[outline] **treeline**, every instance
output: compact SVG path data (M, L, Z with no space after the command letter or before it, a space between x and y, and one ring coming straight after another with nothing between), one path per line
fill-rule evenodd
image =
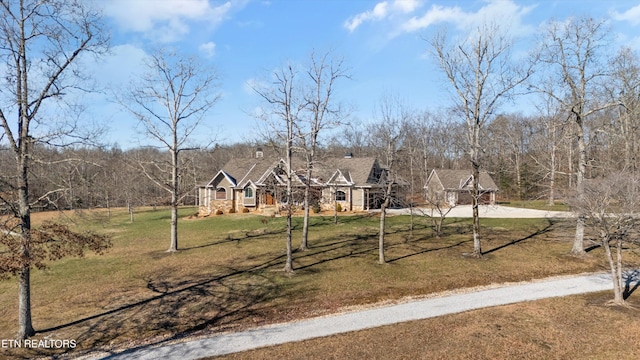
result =
M153 181L167 175L167 152L152 148L140 148L125 150L117 148L61 148L41 146L35 146L33 166L30 170L30 200L36 210L107 208L167 205L170 198L168 193ZM565 117L558 113L553 116L526 116L518 114L501 114L488 124L483 142L482 162L484 169L491 173L500 189L499 199L546 199L553 201L575 186L578 148L572 125ZM465 129L463 124L443 114L416 112L405 120L397 154L397 172L404 179L413 183L414 199L419 198L431 170L435 168L468 169L469 165L465 152ZM610 109L588 118L585 124L589 134L587 178L594 178L615 170L637 169L638 139L639 126L625 125L625 121L637 120L629 118L622 109ZM180 158L180 178L181 201L182 205L196 205L196 186L208 182L223 165L232 158L253 157L257 147L282 155L277 144L265 144L255 141L187 151ZM376 136L367 124L352 123L334 130L319 149L317 158L342 156L347 152L356 157L375 156L385 163L385 149L378 147ZM0 154L3 182L1 192L7 197L16 177L10 151L2 147Z

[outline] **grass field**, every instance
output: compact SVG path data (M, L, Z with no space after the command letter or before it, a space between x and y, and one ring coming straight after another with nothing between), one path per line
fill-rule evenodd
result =
M561 201L556 201L553 206L549 206L547 200L509 200L511 201L499 202L499 205L514 207L523 208L542 210L553 211L570 211L570 207Z
M101 212L74 213L55 217L74 226L112 234L114 247L102 256L91 255L81 259L66 259L52 264L46 271L33 271L32 286L34 326L38 332L36 338L74 339L78 344L72 355L94 348L114 349L164 341L326 314L350 307L408 296L417 296L457 288L533 279L555 275L606 270L606 265L600 249L594 247L585 258L568 257L574 228L570 222L541 219L482 219L484 257L478 261L461 255L472 250L469 220L448 219L445 237L434 238L429 219L419 218L412 236L408 229L408 216L397 216L388 218L387 265L377 265L377 217L365 215L341 216L336 226L331 216L313 216L309 251L294 253L295 275L284 275L284 219L238 214L190 220L195 208L181 209L179 253L168 252L170 211L146 209L138 212L132 224L125 211L114 212L110 218ZM12 279L0 283L0 339L12 339L17 329L17 283ZM0 355L28 358L52 353L0 349ZM625 255L630 265L640 265L636 251L630 248ZM299 242L302 218L294 218L296 246ZM454 334L464 334L464 328L455 328L450 346L452 350L463 351L454 341ZM639 333L637 322L628 321L629 331ZM439 339L442 354L446 354L445 339ZM601 305L589 305L600 311L610 311ZM397 358L414 358L401 352ZM586 315L581 322L588 323L592 318ZM482 311L452 316L469 316ZM479 325L485 315L479 315Z

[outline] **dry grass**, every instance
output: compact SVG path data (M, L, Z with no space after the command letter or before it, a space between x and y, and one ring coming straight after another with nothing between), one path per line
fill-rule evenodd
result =
M84 259L66 259L54 264L47 270L33 272L33 316L38 338L75 339L79 345L72 354L95 348L114 349L194 336L225 330L237 330L249 327L330 313L345 307L414 295L421 295L457 288L531 279L563 274L597 271L606 269L600 249L594 249L585 259L566 256L571 247L572 223L541 220L486 219L482 221L485 257L479 260L466 258L461 255L472 250L469 221L452 219L448 223L445 237L434 238L427 219L419 219L413 236L409 236L407 216L389 217L386 265L377 265L377 217L362 216L341 216L339 225L334 225L332 217L313 216L309 251L294 253L295 276L288 276L282 272L284 256L284 219L263 217L246 214L226 215L195 220L182 220L180 224L180 252L173 254L164 252L168 246L169 211L144 210L138 213L134 223L130 225L126 212L122 211L108 218L105 213L85 213L62 217L61 221L74 221L80 226L114 234L114 247L105 256L89 256ZM15 279L0 284L0 339L10 339L16 331L17 287ZM6 354L21 357L52 354L19 351ZM632 265L640 264L635 253L628 251L627 257ZM295 218L295 238L299 239L301 219ZM184 209L181 214L186 218L195 209Z

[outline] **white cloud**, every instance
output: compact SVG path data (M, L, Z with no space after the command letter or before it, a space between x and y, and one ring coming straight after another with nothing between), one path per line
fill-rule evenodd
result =
M403 31L408 32L420 31L427 28L432 25L444 22L452 23L459 29L467 31L471 30L488 22L492 22L511 29L512 33L516 34L532 31L529 27L523 25L521 20L523 16L530 12L535 6L523 7L516 4L511 0L488 0L486 4L475 12L465 12L459 7L446 7L437 5L433 5L426 13L418 17L414 16L406 21L400 26Z
M209 42L202 44L199 46L199 50L204 53L207 57L213 57L215 54L216 44L213 42Z
M235 7L242 6L247 0L229 0L219 5L214 5L207 0L110 0L103 3L105 15L114 19L115 23L124 31L137 32L143 33L147 36L162 42L173 42L178 40L189 32L189 21L206 21L209 26L217 26L227 18L230 11Z
M363 12L351 17L345 21L344 26L346 28L351 32L352 32L366 21L378 21L383 20L395 14L405 14L413 12L420 4L420 0L394 0L392 1L383 1L376 4L373 9Z
M464 16L464 12L458 7L444 7L436 5L433 5L430 10L420 17L413 17L400 26L405 32L412 32L420 30L441 22L451 22L461 18Z
M640 5L631 8L623 13L619 13L615 11L611 11L611 16L614 20L621 21L627 21L634 25L640 24Z
M416 0L397 0L393 2L393 7L399 11L403 13L410 13L420 6L420 1Z
M467 32L479 27L486 23L492 23L499 24L501 28L506 29L513 35L521 35L530 33L534 28L523 24L522 18L533 10L536 6L520 6L513 0L485 0L479 3L483 6L474 11L465 11L461 6L446 6L434 4L428 9L420 10L421 0L385 0L376 4L372 9L358 14L345 21L344 25L351 33L365 22L383 22L386 27L387 41L404 33L410 33L425 30L430 27L442 23L449 23L459 30Z

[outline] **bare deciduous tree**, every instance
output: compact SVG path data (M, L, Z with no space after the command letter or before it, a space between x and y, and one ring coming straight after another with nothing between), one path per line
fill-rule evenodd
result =
M478 203L480 195L478 183L481 165L480 160L482 139L485 124L489 122L503 102L512 96L515 89L531 75L531 67L514 66L510 53L513 43L505 30L494 24L484 24L467 38L455 44L449 44L444 32L432 38L431 44L437 64L446 77L453 89L456 110L460 111L466 123L467 154L473 170L473 188L472 192L474 256L478 257L482 256L480 233Z
M614 119L607 130L610 134L614 141L621 141L623 156L622 168L633 171L638 170L638 153L640 153L640 56L628 48L624 48L610 61L611 79L604 84L611 103L617 103ZM620 148L616 146L616 150Z
M147 163L139 163L141 171L159 187L171 194L171 237L168 252L178 251L178 205L182 196L193 189L194 184L187 186L181 186L180 175L182 169L179 159L180 152L197 149L189 143L193 133L203 121L208 112L216 103L220 96L217 92L218 78L214 70L200 64L196 58L182 56L171 50L159 50L152 53L145 63L147 72L138 80L134 80L129 89L117 98L121 105L134 115L142 125L144 134L161 148L167 149L170 160L160 163L154 161Z
M598 101L596 95L601 84L599 82L607 75L606 64L604 60L609 42L604 20L597 20L590 18L577 18L562 22L549 21L544 33L540 53L540 61L553 81L542 83L554 85L546 88L532 85L538 90L554 98L569 115L575 126L575 136L578 148L576 187L578 194L582 193L583 185L587 169L587 135L585 122L588 116L612 106L612 103L603 103ZM575 255L585 254L583 241L585 221L584 217L578 216L574 241L571 252Z
M36 144L56 140L66 144L72 137L80 135L74 116L65 117L65 121L57 121L53 115L54 109L65 108L72 111L74 107L64 101L65 96L81 90L82 73L77 66L80 58L87 53L101 54L107 49L108 41L103 32L99 15L80 1L52 0L48 1L28 0L0 0L0 55L4 66L3 85L0 89L1 101L0 116L3 132L1 138L7 141L14 158L15 177L1 180L8 188L3 190L2 200L7 206L16 222L4 223L8 228L2 236L8 242L11 272L17 275L19 283L19 323L18 338L26 338L35 334L31 314L30 268L38 265L38 237L31 225L31 211L33 204L30 194L30 170L33 160L33 149ZM78 239L62 235L59 239L71 243Z
M386 263L385 254L385 246L386 212L391 204L394 188L397 184L398 153L402 147L405 127L404 124L410 120L410 113L407 108L399 99L388 96L385 96L380 103L376 116L378 121L369 125L368 130L370 137L370 146L377 149L381 156L386 162L386 171L381 175L382 193L380 212L379 233L379 263L382 264Z
M304 199L304 214L301 247L301 251L307 249L308 243L309 220L311 183L316 160L320 131L337 126L345 115L344 108L335 99L336 83L341 79L349 78L343 59L332 59L329 52L322 55L311 54L310 59L311 63L306 71L309 83L309 87L306 91L304 103L306 116L296 126L297 137L305 156L306 164ZM297 91L305 91L304 88Z
M287 210L286 258L284 271L288 273L293 272L292 238L292 189L294 176L292 166L293 149L295 140L294 131L300 119L300 113L305 109L306 105L304 98L298 93L297 80L297 71L292 64L288 64L272 73L271 84L254 84L253 89L268 105L258 116L266 125L271 137L276 136L285 146L285 167L286 191L285 196L288 204Z
M528 155L540 170L542 179L548 183L547 206L553 206L556 200L557 186L557 179L558 175L568 175L571 177L573 174L566 172L559 171L559 166L561 159L560 147L565 140L565 135L567 128L563 111L557 102L553 97L541 93L541 102L536 106L540 114L539 120L533 123L533 135L531 141L531 150Z
M570 199L570 205L577 214L585 219L585 225L592 227L600 237L600 241L610 268L614 289L614 296L613 303L617 305L624 305L626 296L623 285L623 245L633 242L638 243L637 237L640 226L640 179L637 174L627 171L614 172L603 178L584 180L582 191Z

